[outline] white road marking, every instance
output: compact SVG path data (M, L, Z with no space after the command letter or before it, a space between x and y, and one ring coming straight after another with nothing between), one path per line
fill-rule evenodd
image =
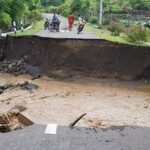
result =
M45 131L45 134L50 134L55 135L57 132L57 124L48 124Z

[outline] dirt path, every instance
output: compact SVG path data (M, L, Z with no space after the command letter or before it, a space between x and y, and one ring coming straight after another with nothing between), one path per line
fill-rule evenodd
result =
M30 118L33 122L41 124L56 123L62 125L68 125L78 117L84 113L88 114L77 124L78 126L95 127L108 127L112 125L127 125L146 126L150 127L150 120L149 116L150 112L150 84L146 83L138 82L123 82L123 81L99 79L85 78L84 79L79 77L69 79L61 81L50 78L44 77L38 80L31 81L29 76L23 76L15 77L8 75L4 74L0 74L0 83L16 83L20 82L29 81L36 84L40 87L35 93L29 93L28 91L24 91L20 89L14 89L5 91L0 97L0 113L3 113L11 109L14 109L19 106L22 106L27 108L23 113Z

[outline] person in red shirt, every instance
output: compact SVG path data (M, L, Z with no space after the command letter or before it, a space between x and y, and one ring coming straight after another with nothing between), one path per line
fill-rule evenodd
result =
M74 17L73 13L69 13L71 14L68 16L69 30L73 29L72 28L74 23Z

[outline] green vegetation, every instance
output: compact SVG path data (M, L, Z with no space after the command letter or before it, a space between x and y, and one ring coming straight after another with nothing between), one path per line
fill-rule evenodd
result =
M19 31L21 32L17 32L17 34L11 34L14 36L20 36L29 35L33 35L37 33L43 29L44 20L42 20L35 22L32 26L32 28L23 32Z
M33 20L37 20L37 18L42 18L40 12L38 13L39 10L36 9L38 9L40 5L40 1L38 0L1 0L0 3L0 29L4 30L8 30L11 29L12 23L14 20L17 24L17 27L21 26L20 25L21 20L23 21L25 26L32 23ZM34 14L34 15L31 14L35 13Z
M89 21L90 23L94 24L98 24L99 20L98 21L98 17L94 16L92 16Z
M121 32L123 32L125 28L123 24L116 22L115 23L114 21L110 23L107 27L108 30L111 31L112 35L117 36L119 36Z
M148 41L148 35L149 37L148 33L149 35L148 29L147 29L140 25L133 25L129 30L127 33L128 41L133 43L146 42Z
M2 29L6 29L11 27L11 19L10 15L5 12L2 12L0 15L0 25Z
M111 34L112 33L104 29L100 29L93 27L95 26L87 25L85 28L86 30L92 33L101 38L106 39L110 41L122 43L129 43L124 37L118 36L114 36Z
M41 0L41 5L45 6L54 5L52 6L57 6L65 2L65 0Z
M99 7L100 0L0 0L0 30L5 30L7 31L12 28L13 21L16 21L18 29L20 29L20 21L22 20L24 23L24 27L26 27L32 23L34 27L28 31L17 33L17 35L30 35L34 34L40 30L43 26L43 22L41 12L52 13L59 13L63 16L68 17L69 13L73 12L77 20L79 14L88 22L92 24L96 24L99 28L95 28L92 26L87 26L86 29L91 32L93 32L98 36L112 41L124 43L142 43L150 42L150 31L144 28L142 24L146 21L150 20L150 16L148 11L150 11L150 0L104 0L103 3L104 8L103 13L104 11L103 20L103 25L99 26L99 11L100 5Z

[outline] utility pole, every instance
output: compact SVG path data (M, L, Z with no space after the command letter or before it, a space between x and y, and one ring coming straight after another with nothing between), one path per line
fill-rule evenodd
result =
M100 16L100 25L102 25L103 15L103 0L100 0L100 13L99 18Z

